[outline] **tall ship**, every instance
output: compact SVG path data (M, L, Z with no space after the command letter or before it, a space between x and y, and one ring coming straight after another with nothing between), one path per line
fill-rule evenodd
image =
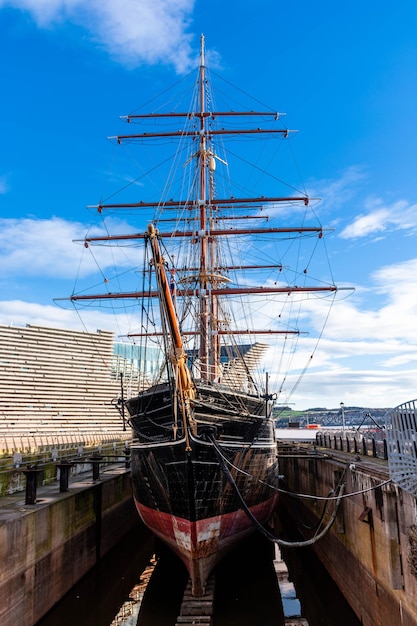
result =
M315 250L325 235L312 210L315 201L295 187L286 187L286 193L252 193L263 170L242 157L238 162L233 146L248 148L253 157L258 141L264 141L270 162L276 148L289 140L293 132L282 124L284 115L261 105L252 110L216 107L211 78L206 62L205 42L202 36L198 67L187 106L180 108L166 97L167 110L156 106L149 112L138 111L123 118L136 132L114 136L115 143L147 150L143 163L154 174L154 153L149 152L149 143L161 149L166 170L154 197L126 202L105 201L96 207L100 215L111 214L110 225L122 216L127 222L136 211L142 227L129 234L102 233L84 238L85 248L109 245L136 258L134 288L114 290L115 281L105 279L106 293L75 292L70 299L82 308L99 301L126 306L123 314L133 317L133 307L138 307L134 330L129 331L130 340L140 348L139 385L118 403L133 431L131 466L135 505L143 522L182 559L191 577L193 594L202 596L209 574L225 553L261 525L266 525L278 503L278 463L273 411L282 398L289 378L280 372L293 367L298 381L306 365L294 363L297 346L304 333L298 326L303 305L321 307L325 297L333 298L338 288L329 280L312 278L311 265ZM136 180L135 193L152 191L141 177ZM229 175L234 162L241 182L234 188ZM266 188L283 187L279 174L270 177ZM233 145L229 155L225 146L228 142Z

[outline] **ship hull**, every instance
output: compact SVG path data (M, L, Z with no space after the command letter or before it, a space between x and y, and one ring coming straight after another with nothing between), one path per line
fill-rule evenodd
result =
M192 581L193 595L204 594L204 587L211 570L233 546L255 530L255 526L244 508L248 510L260 524L266 524L277 504L278 466L273 426L270 420L258 416L226 417L217 415L213 409L210 417L213 426L217 421L217 431L212 425L211 433L217 432L215 440L207 436L207 413L205 423L198 422L194 433L189 432L187 437L175 440L136 440L131 447L131 464L135 504L144 523L181 558L188 570ZM138 427L144 421L143 417L131 420ZM225 464L230 471L231 476L226 477Z
M135 500L136 507L142 520L148 528L177 554L187 569L192 582L193 596L203 595L206 582L215 565L235 546L255 530L254 525L242 510L194 522L145 507ZM276 506L276 496L271 499L251 508L251 513L262 523L268 520Z

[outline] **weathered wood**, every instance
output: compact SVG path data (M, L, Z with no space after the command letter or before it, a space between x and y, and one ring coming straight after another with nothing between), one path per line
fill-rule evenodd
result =
M177 617L177 621L175 626L181 626L184 624L208 624L208 626L211 626L212 622L211 621L211 617L205 617L207 616L199 617L198 617L190 615L180 615Z
M183 600L181 605L180 614L177 618L176 622L176 626L182 626L189 624L212 626L212 616L214 608L214 597L215 585L214 576L212 575L206 585L206 592L204 596L198 597L192 595L191 581L189 580L183 596Z

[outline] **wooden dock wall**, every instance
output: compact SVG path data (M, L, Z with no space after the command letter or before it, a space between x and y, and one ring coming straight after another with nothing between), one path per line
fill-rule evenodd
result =
M5 626L33 626L83 576L96 564L98 560L120 541L123 536L137 526L140 533L141 528L133 502L129 470L119 468L104 474L101 480L71 484L68 492L60 493L56 484L38 490L38 499L35 505L25 505L25 500L18 495L2 499L0 511L0 625Z
M417 521L416 499L392 483L383 484L389 479L387 463L381 460L334 452L328 456L329 450L311 450L312 454L300 455L297 447L291 450L288 446L280 450L280 473L285 477L281 486L299 494L311 494L326 496L331 493L341 478L345 482L347 496L343 499L334 524L328 534L314 545L315 551L364 626L386 626L391 623L400 626L417 626ZM317 525L325 505L323 500L302 498L295 503L293 497L284 495L280 501L300 529L306 525ZM325 520L334 509L333 501L328 507Z

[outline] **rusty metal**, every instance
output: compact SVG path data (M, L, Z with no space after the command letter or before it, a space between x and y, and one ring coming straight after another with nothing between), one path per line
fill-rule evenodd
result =
M41 471L37 466L29 466L22 471L26 478L25 503L27 505L32 505L36 503L37 489L37 484L38 476Z
M69 479L70 470L73 465L74 464L66 460L61 461L63 462L57 463L57 467L59 468L60 472L60 492L64 492L68 491Z

